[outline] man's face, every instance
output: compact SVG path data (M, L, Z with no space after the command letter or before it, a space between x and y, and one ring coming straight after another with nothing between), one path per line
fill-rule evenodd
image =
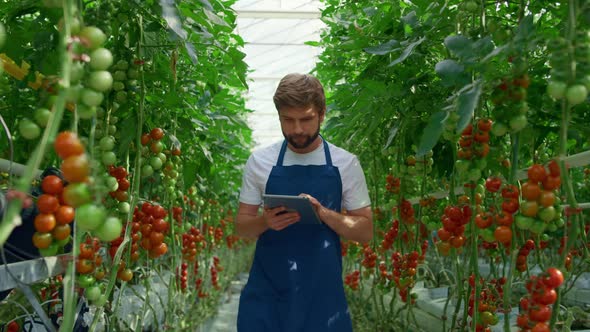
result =
M279 117L283 134L289 144L298 152L310 152L305 150L318 138L320 126L324 119L324 114L320 115L314 106L307 106L305 107L284 107L279 110Z

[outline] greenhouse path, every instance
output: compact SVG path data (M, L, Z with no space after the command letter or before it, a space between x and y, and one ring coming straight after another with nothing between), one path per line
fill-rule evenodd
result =
M237 279L232 281L229 292L224 295L221 301L217 315L205 323L197 332L237 332L237 327L236 327L238 311L240 293L248 278L248 274L243 273L238 275Z

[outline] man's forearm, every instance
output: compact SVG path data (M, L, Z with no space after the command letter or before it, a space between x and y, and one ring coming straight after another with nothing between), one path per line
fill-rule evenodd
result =
M373 238L373 228L372 221L363 216L358 216L344 215L324 207L319 211L320 219L342 237L346 239L363 243L367 243Z
M242 237L256 239L261 234L269 228L264 221L262 214L257 216L242 214L238 214L236 221L236 234Z

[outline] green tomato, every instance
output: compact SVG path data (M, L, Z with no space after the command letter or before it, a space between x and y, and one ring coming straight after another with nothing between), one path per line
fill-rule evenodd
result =
M139 78L139 71L137 69L131 68L127 71L127 77L130 79L135 80Z
M540 234L544 232L546 227L546 224L543 222L539 220L535 220L531 225L529 229L532 233L536 234Z
M163 164L162 160L159 158L155 156L150 158L150 164L154 171L155 170L159 170L162 168Z
M104 96L102 93L88 88L84 88L81 93L81 98L82 102L88 106L99 106L102 102L104 98Z
M117 91L121 91L125 89L125 85L124 83L119 81L115 81L113 84L113 90Z
M84 295L88 301L93 302L97 301L101 296L102 292L99 286L98 286L94 284L93 285L86 288L84 294Z
M547 225L546 230L550 232L554 232L557 231L558 227L553 223L551 223Z
M566 90L568 85L564 82L560 81L550 81L547 86L547 92L550 97L556 100L558 100L562 99L565 95Z
M78 104L77 107L77 112L80 118L83 119L91 119L95 116L97 112L96 111L97 108L93 106L88 106L84 104Z
M64 247L71 242L71 237L69 237L62 240L58 240L54 242L60 247Z
M113 77L109 71L104 70L102 71L97 71L91 72L88 78L87 83L89 87L97 91L101 92L105 92L111 89L113 84Z
M113 57L111 53L108 49L102 48L98 48L90 53L90 60L89 65L92 70L99 71L108 69L112 65L113 61Z
M67 102L76 103L77 103L80 97L81 92L83 88L84 87L80 84L76 84L71 86L67 89L65 91L66 96L65 97Z
M64 196L64 201L69 205L73 207L78 207L91 201L91 195L88 186L84 183L70 183L64 190L63 194Z
M113 165L116 163L117 157L116 159L116 154L112 151L104 151L102 155L102 161L103 165L108 166Z
M542 220L547 223L555 219L556 217L556 209L552 206L551 206L540 209L538 213L538 217Z
M71 84L77 84L84 77L85 71L84 65L80 62L73 62L71 66L70 78Z
M94 276L90 274L81 274L77 276L76 280L79 287L83 288L87 288L92 286L95 284L96 280Z
M123 214L129 213L130 209L130 204L127 202L119 202L118 207L118 211L121 213L125 213Z
M100 149L104 151L111 151L114 149L115 141L113 137L109 136L105 136L100 140L99 145Z
M41 127L46 127L47 124L51 115L51 111L46 108L37 108L34 113L34 118L36 123Z
M108 129L108 133L111 135L114 135L117 131L117 127L114 125L109 125Z
M124 71L128 69L129 65L127 61L123 60L119 60L116 64L115 66L117 70L124 70Z
M42 249L38 249L41 256L46 257L58 255L57 254L60 247L54 240L49 246L49 247Z
M167 158L165 154L161 152L156 155L162 162L163 163L165 164L167 160Z
M469 180L473 182L476 182L481 178L482 174L480 169L476 168L471 168L473 169L469 170L468 177Z
M509 124L513 132L517 132L525 128L528 122L526 116L521 114L522 115L517 115L511 118Z
M585 86L586 85L580 84L575 84L568 87L565 94L568 102L571 106L574 106L579 104L583 102L587 99L588 95L588 91Z
M99 28L91 26L87 26L82 29L79 34L80 37L85 40L86 46L90 49L96 49L103 45L107 38L105 34Z
M558 228L560 228L564 227L565 223L565 220L562 218L559 218L555 219L555 220L553 224Z
M127 78L127 76L125 72L121 70L119 70L114 72L113 77L115 81L125 81Z
M30 120L26 118L23 118L19 123L19 131L22 137L23 136L25 139L30 140L35 139L40 136L41 130L39 126Z
M467 160L457 160L455 164L455 169L456 167L457 172L462 173L466 173L470 166L470 162Z
M468 1L463 3L463 7L465 10L466 11L470 13L476 13L478 10L478 6L476 2L474 1Z
M483 158L481 159L479 159L475 160L475 165L479 170L483 171L487 166L487 159Z
M525 216L519 214L515 217L514 221L516 225L516 227L522 230L529 230L531 227L534 222L535 224L535 219Z
M141 172L141 176L144 177L148 177L152 175L153 175L153 169L151 165L146 164L142 166Z
M125 91L117 91L117 93L115 95L115 99L118 103L123 104L127 102L127 92Z
M122 223L119 218L115 217L107 217L103 224L93 231L93 234L97 236L101 241L108 242L112 241L121 236L121 232L123 228Z
M91 203L89 203L81 206L76 209L75 216L75 221L77 226L82 230L87 230L92 231L98 228L102 224L104 223L107 214L105 208L97 206Z
M117 190L119 185L117 180L116 178L112 176L108 176L105 181L107 188L110 192L116 191Z

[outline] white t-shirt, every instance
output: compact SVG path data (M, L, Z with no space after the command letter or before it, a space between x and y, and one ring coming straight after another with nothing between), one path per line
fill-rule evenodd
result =
M328 143L333 165L339 169L342 183L342 208L349 210L359 209L370 205L370 200L363 171L357 157L343 149ZM276 165L283 141L279 141L271 145L255 150L248 159L243 175L239 201L246 204L257 205L262 204L262 195L265 190L267 181L273 166ZM300 154L292 151L287 147L284 158L283 166L298 165L326 165L323 142L313 151L304 154Z

